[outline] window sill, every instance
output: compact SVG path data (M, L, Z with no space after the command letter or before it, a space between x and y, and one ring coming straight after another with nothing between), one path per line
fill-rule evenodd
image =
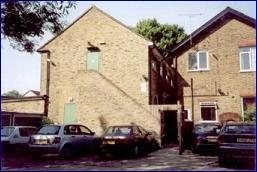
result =
M215 120L201 120L198 122L205 123L217 123L219 121Z
M257 72L255 71L257 70L241 70L238 72L243 73Z

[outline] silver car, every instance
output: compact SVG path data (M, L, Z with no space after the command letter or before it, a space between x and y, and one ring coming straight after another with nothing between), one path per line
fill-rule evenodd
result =
M46 125L39 129L38 132L30 137L29 146L33 156L35 157L39 157L43 154L58 154L65 158L68 158L75 154L92 150L94 147L95 133L85 126L77 124L66 124L64 125Z

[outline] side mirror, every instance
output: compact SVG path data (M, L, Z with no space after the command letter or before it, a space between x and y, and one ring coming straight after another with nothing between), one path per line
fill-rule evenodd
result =
M95 134L95 132L91 132L90 136L91 135L94 136Z
M18 138L18 135L16 134L12 137L14 138Z

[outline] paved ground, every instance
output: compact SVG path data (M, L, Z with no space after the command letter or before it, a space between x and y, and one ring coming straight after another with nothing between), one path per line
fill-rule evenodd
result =
M29 170L36 171L40 170L41 171L53 170L86 171L92 170L95 171L105 170L106 171L114 171L118 170L131 171L145 170L150 171L178 171L182 170L184 171L188 170L193 171L234 171L240 171L243 169L225 168L219 167L217 161L217 156L201 156L192 154L191 151L187 150L181 155L178 155L178 148L176 147L174 148L166 148L149 154L145 156L135 159L117 159L103 160L98 158L100 157L93 155L89 155L70 160L62 160L58 157L54 156L50 157L44 157L38 160L34 160L30 157L20 157L16 158L10 157L6 158L2 158L2 171L14 170L18 170L29 171ZM244 169L248 171L250 169Z

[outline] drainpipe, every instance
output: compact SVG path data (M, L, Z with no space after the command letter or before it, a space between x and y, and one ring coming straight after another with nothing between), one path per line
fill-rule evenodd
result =
M39 51L37 52L43 53L47 53L47 68L46 83L46 96L45 94L43 98L45 102L44 108L44 112L45 116L48 116L49 102L49 95L50 79L50 61L51 63L50 56L50 51L48 50L41 50L43 51Z
M191 104L192 108L191 106L192 110L192 120L194 123L194 100L193 87L193 78L191 78L191 85L190 83L191 87L191 100L192 106Z

